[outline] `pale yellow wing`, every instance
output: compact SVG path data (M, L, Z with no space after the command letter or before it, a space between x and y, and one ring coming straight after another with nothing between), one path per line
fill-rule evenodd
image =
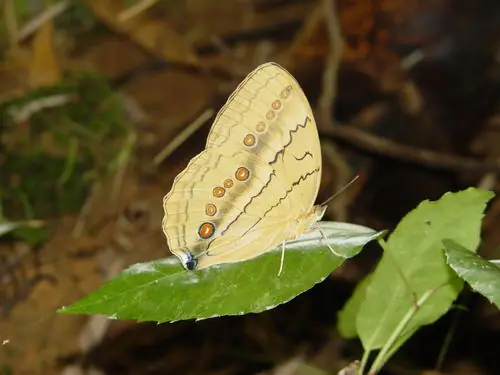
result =
M163 226L171 251L180 258L187 268L202 268L215 264L242 261L259 255L292 236L296 227L311 210L319 187L321 172L321 154L316 125L308 101L295 79L285 70L275 63L269 63L261 66L248 75L231 96L217 115L207 140L206 149L192 160L184 171L178 175L164 201L165 216Z

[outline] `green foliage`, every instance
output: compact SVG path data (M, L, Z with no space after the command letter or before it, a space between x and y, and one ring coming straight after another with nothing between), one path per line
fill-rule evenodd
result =
M14 373L12 367L11 367L7 365L0 365L0 375L12 375Z
M0 161L2 165L2 178L0 182L0 196L2 200L4 215L13 220L25 220L35 218L42 218L58 214L78 211L86 197L89 186L94 180L110 171L114 161L118 156L130 133L130 128L124 117L120 100L103 79L91 73L84 73L69 78L60 85L31 92L27 97L20 98L0 106L0 114L5 131L0 142L5 151ZM43 107L44 101L57 95L66 96L67 103L51 107ZM38 106L24 121L19 121L19 113Z
M442 253L442 239L451 238L472 248L479 244L480 228L484 207L492 194L472 189L460 193L447 193L437 202L424 201L403 219L384 246L384 255L377 267L366 293L366 297L357 316L357 327L365 349L370 350L379 348L385 343L405 314L425 293L435 290L425 306L421 308L407 327L408 329L433 322L448 310L463 285L461 281L455 278L448 268ZM374 319L378 324L373 324Z
M0 237L10 234L27 243L32 246L37 246L43 243L47 237L47 229L42 227L42 223L34 221L18 222L12 222L6 221L0 218Z
M370 371L376 373L394 352L421 326L432 323L448 311L461 289L463 282L455 276L447 265L443 252L442 240L448 238L473 249L479 245L481 221L486 204L492 197L493 193L471 188L457 193L448 193L436 202L424 201L401 221L387 242L380 241L384 251L384 255L373 273L359 287L340 315L339 331L352 338L354 329L359 336L367 353L382 348ZM364 366L368 355L365 354Z
M489 261L484 259L474 252L450 240L444 240L443 242L448 263L452 269L476 291L484 296L498 308L500 308L500 268L496 265Z
M500 269L494 264L482 259L466 248L476 249L479 243L483 212L493 193L472 188L456 193L448 193L435 202L424 201L402 220L386 242L381 237L382 233L351 224L322 222L321 226L330 244L341 257L335 256L325 247L325 242L320 233L314 231L296 241L287 243L284 272L278 275L281 250L277 248L249 261L234 264L214 266L197 272L184 271L176 260L167 259L134 265L90 295L70 306L60 309L61 313L105 314L112 318L146 320L162 322L186 319L202 319L224 315L236 315L267 310L286 302L320 282L347 258L355 256L368 241L377 237L385 252L376 269L361 282L338 316L338 330L346 338L360 337L365 351L358 374L363 374L371 352L379 351L368 373L377 374L395 351L421 327L437 320L449 310L463 286L463 282L452 270L450 266L476 290L483 294L498 306L500 299Z
M48 237L49 232L47 228L25 226L17 229L13 231L14 236L25 243L33 247L36 247L41 245L45 242Z
M99 24L95 16L85 2L79 1L75 1L70 5L68 9L55 19L55 23L58 31L66 33L71 37L81 39L87 37L86 33L90 30L95 29ZM81 43L80 39L79 43Z
M19 0L15 0L11 1L11 6L13 6L14 15L15 15L17 20L22 22L28 20L31 16L32 18L33 14L31 10L27 1ZM7 6L7 4L4 5Z
M370 284L372 275L370 274L365 277L357 286L353 294L342 309L338 314L338 324L337 328L341 337L348 339L354 338L358 336L356 326L356 317L361 305L365 299L367 289Z
M347 223L321 222L321 227L328 240L324 239L319 231L313 231L296 241L288 242L286 248L283 272L278 276L281 254L281 246L249 261L238 263L215 266L195 272L184 270L175 258L171 258L134 265L90 295L72 305L59 310L64 313L104 314L114 318L164 322L188 319L202 319L224 315L238 315L267 310L292 299L321 281L344 262L345 258L335 256L331 253L326 244L330 245L338 253L347 258L356 255L361 249L363 245L382 234L368 228Z

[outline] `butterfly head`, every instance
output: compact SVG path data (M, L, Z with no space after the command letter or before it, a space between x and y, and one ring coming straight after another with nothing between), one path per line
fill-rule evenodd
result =
M181 250L180 252L176 252L176 253L185 269L191 271L196 269L198 262L196 258L192 253L187 250Z
M290 233L288 239L294 240L298 238L305 232L317 228L317 222L321 220L325 213L327 206L325 205L315 205L306 213L292 222L292 226L289 227Z
M326 211L327 207L327 205L326 204L323 204L319 205L315 205L313 208L313 213L315 220L313 221L320 221L323 217Z
M196 269L198 261L193 257L191 255L191 257L184 265L187 270L191 271Z

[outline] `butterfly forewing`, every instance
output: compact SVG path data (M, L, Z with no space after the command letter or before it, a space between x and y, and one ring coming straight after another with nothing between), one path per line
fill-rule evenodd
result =
M184 171L177 176L171 190L164 199L165 216L163 226L171 251L185 263L189 259L195 259L198 269L215 264L242 261L259 255L290 237L290 227L300 220L311 210L318 191L321 173L321 154L316 125L308 101L295 79L285 70L275 63L269 63L261 66L248 75L231 96L216 117L207 140L206 149L192 160Z

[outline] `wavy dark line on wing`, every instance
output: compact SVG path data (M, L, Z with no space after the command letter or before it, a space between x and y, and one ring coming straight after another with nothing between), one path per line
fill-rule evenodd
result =
M296 186L300 185L300 183L304 181L309 177L320 171L320 168L316 168L316 169L301 176L298 180L293 183L292 183L291 187L287 190L284 196L279 198L278 202L265 211L261 218L244 233L243 235L245 235L252 229L270 212L275 208L279 206L288 196L294 189Z
M296 181L292 183L291 187L288 189L283 197L279 198L278 202L263 213L262 219L264 217L273 209L277 207L287 198L288 194L292 192L296 186L300 185L300 183L304 181L309 177L320 171L320 168L315 168L314 170L303 175Z
M301 128L305 128L307 125L311 120L307 115L306 118L303 124L298 123L295 129L293 129L289 130L289 141L285 144L281 150L276 153L275 157L271 162L270 160L269 165L275 164L280 154L284 155L284 153L287 147L292 143L293 139L293 134L299 132L297 131Z
M320 172L320 168L317 168L301 176L297 181L293 182L290 188L286 192L284 196L279 198L277 203L273 205L267 210L264 213L249 229L242 234L242 236L246 235L249 232L270 212L275 208L279 206L283 201L287 199L288 196L292 191L309 177L315 174ZM221 236L228 229L230 225L236 221L244 212L240 212L237 216L228 226L225 230L221 232ZM209 249L215 239L213 239L206 247L205 255L211 256Z
M313 158L312 152L311 154L309 151L306 151L303 156L298 158L294 155L295 160L300 161L304 160L307 156L311 156L309 157Z
M274 170L270 173L268 181L262 186L262 187L256 195L252 196L248 203L244 206L242 211L229 223L228 224L224 230L220 232L220 236L224 233L229 229L231 225L235 223L242 214L247 212L246 211L247 207L251 204L253 200L259 196L260 196L264 189L266 189L269 185L271 183L272 177L276 177L275 170Z
M289 137L290 137L289 141L285 144L281 150L277 152L274 159L268 163L270 166L276 162L280 154L284 154L284 150L289 146L290 146L293 140L293 134L297 133L300 128L305 128L311 120L307 115L303 124L297 124L296 128L289 130ZM256 197L260 196L264 189L268 187L271 181L272 176L276 176L274 169L270 175L269 179L256 195L252 196L248 203L244 207L243 211L238 214L226 227L220 234L221 235L227 231L238 219L243 213L246 213L246 209L252 202ZM210 245L210 243L207 247L207 250Z

